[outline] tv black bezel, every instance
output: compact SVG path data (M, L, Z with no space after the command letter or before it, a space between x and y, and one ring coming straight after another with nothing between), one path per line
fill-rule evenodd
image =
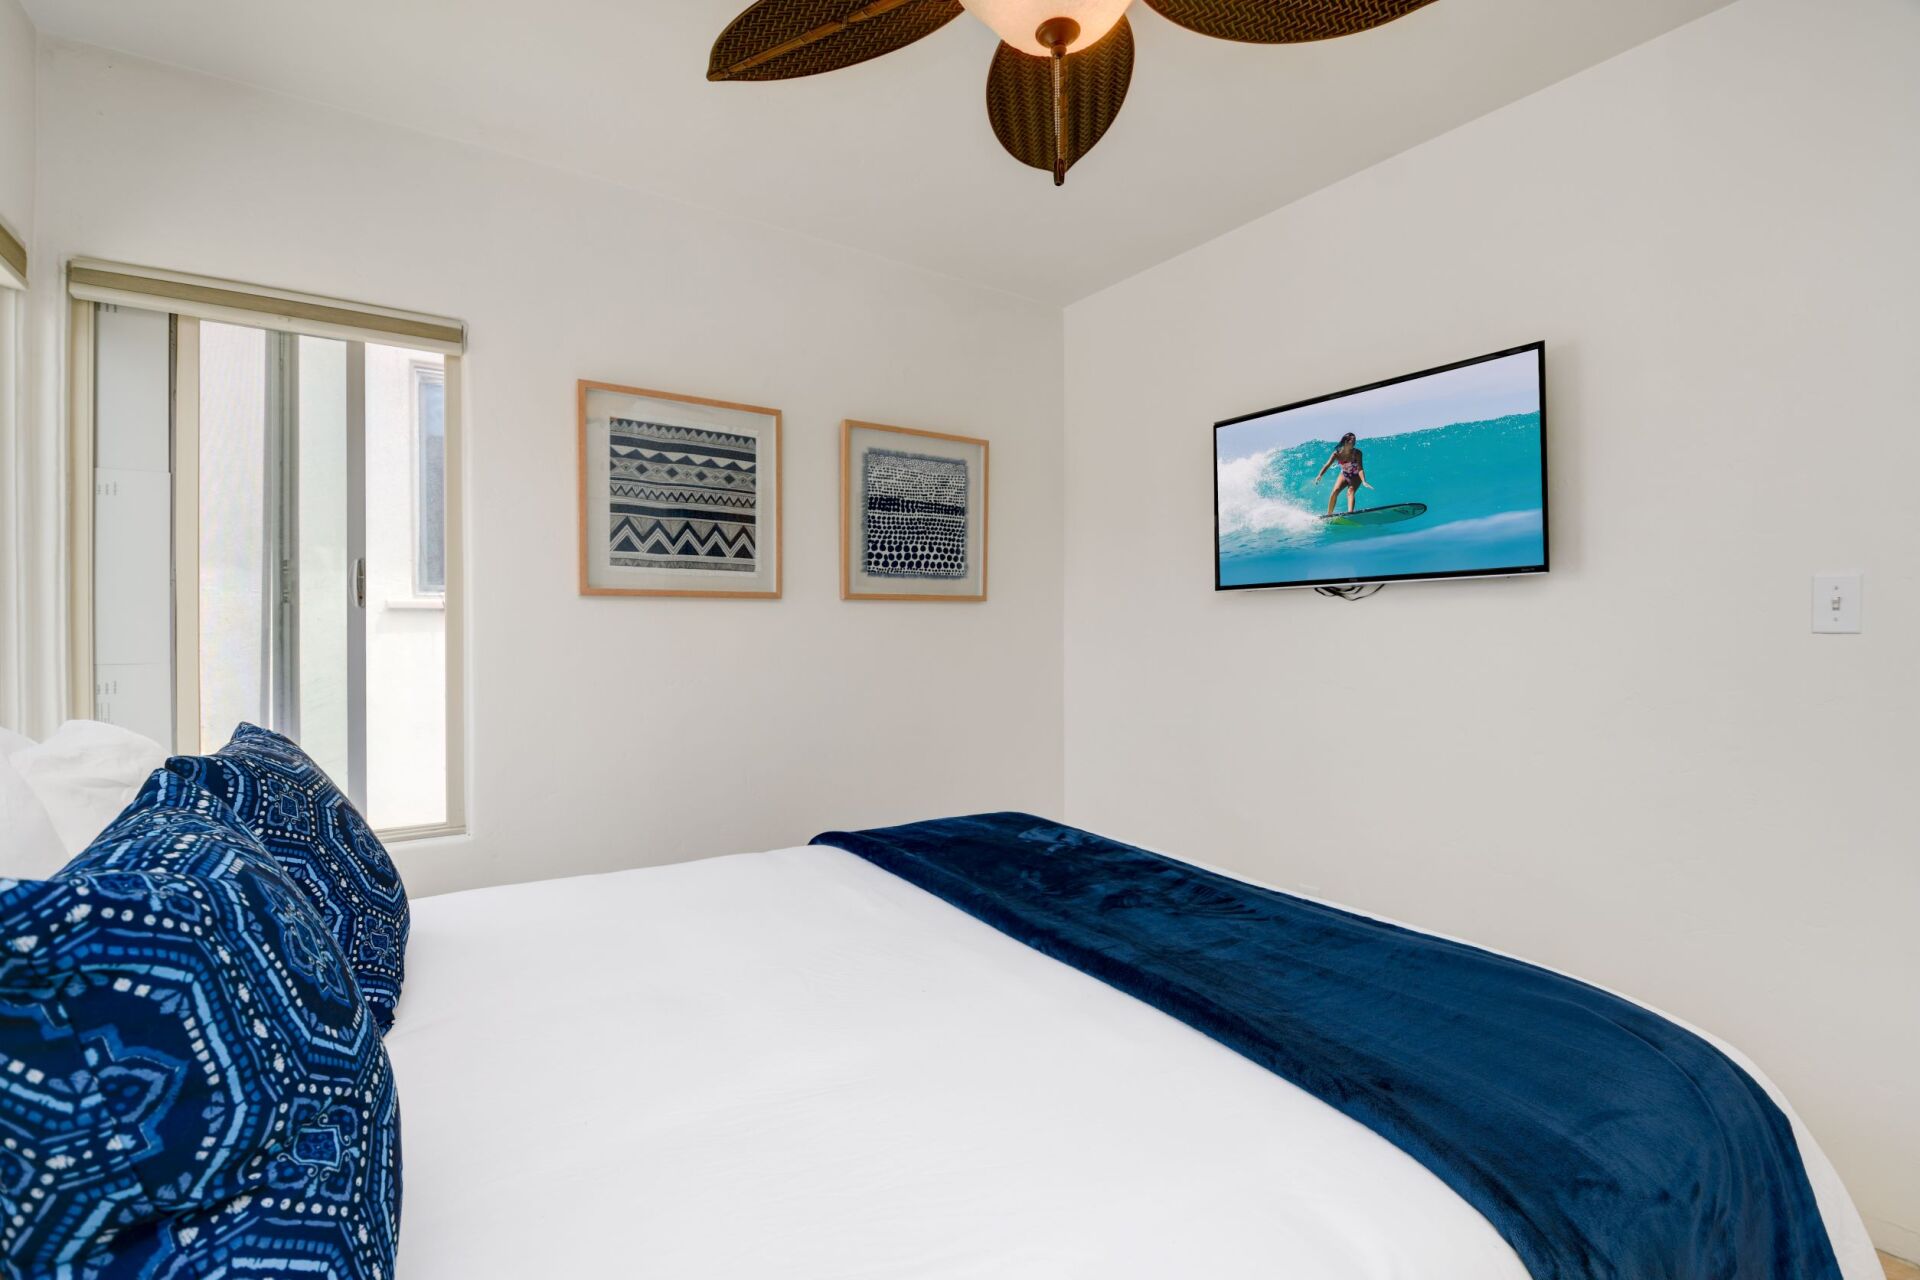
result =
M1545 340L1541 340L1403 375L1217 421L1212 435L1214 591L1284 590L1397 582L1442 581L1476 578L1525 576L1550 572L1551 527L1548 482L1548 436L1545 365ZM1422 573L1233 584L1221 582L1218 433L1222 429L1256 419L1368 392L1481 363L1529 352L1534 351L1540 396L1540 482L1542 525L1542 556L1537 565L1473 569L1439 573Z

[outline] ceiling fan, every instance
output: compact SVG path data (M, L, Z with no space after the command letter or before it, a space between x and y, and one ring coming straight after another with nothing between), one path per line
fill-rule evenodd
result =
M708 73L711 81L785 79L840 69L906 47L968 10L1002 37L989 72L986 95L989 120L1002 146L1020 162L1052 173L1058 187L1069 169L1100 141L1123 104L1132 72L1134 44L1125 13L1131 0L756 0L724 30L713 46ZM1144 0L1148 6L1175 23L1205 36L1250 43L1298 43L1347 35L1378 26L1420 8L1432 0Z

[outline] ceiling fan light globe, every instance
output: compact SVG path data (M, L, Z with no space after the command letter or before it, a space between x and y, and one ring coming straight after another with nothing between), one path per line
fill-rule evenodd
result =
M1079 35L1065 50L1069 53L1078 52L1106 36L1125 13L1132 0L960 0L964 7L994 31L1004 43L1026 54L1043 57L1051 52L1036 36L1039 28L1050 19L1067 18L1079 25Z

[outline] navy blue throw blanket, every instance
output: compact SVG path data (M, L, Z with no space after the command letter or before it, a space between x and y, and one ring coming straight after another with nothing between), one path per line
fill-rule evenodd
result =
M1531 965L1254 886L1027 814L997 813L816 837L902 877L1007 934L1150 1004L1262 1065L1386 1138L1433 1172L1495 1226L1538 1280L1841 1280L1838 1266L1786 1116L1745 1072L1702 1038L1627 1001Z

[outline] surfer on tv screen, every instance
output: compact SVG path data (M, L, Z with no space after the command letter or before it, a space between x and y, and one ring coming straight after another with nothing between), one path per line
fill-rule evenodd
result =
M1357 446L1357 436L1349 431L1342 436L1337 446L1314 480L1316 487L1328 470L1338 465L1341 473L1327 504L1327 515L1332 515L1342 491L1347 494L1347 511L1354 512L1358 493L1361 487L1374 488L1365 478L1362 452Z

